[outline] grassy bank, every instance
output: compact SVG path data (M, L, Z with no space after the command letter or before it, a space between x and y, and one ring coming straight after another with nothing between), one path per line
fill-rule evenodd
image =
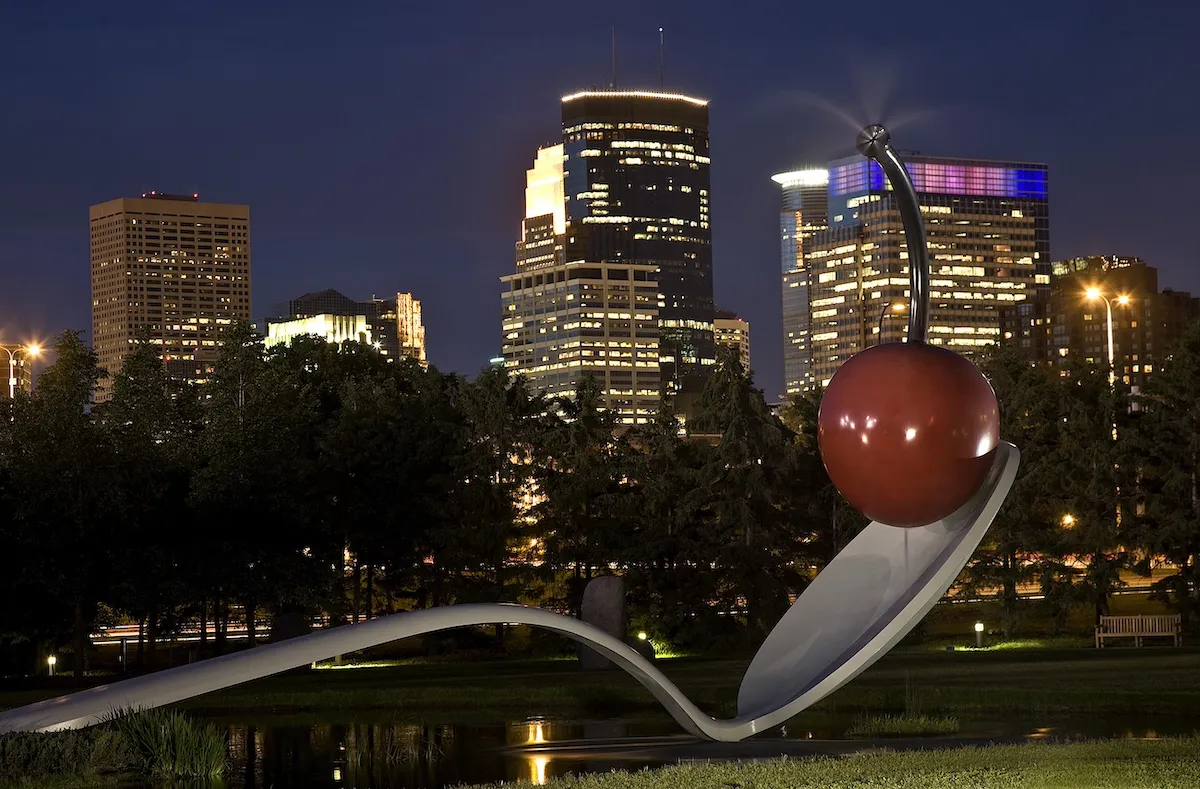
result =
M1190 789L1200 784L1200 737L1168 740L1134 740L1064 744L1037 744L900 753L871 753L835 759L827 758L738 764L686 765L633 773L614 773L550 780L547 789L708 789L712 787L751 787L758 789L1013 789Z
M916 711L930 715L953 715L964 719L1002 715L1154 714L1195 716L1200 707L1200 650L1188 649L1010 650L947 653L916 650L896 651L814 708L813 712L857 715ZM573 661L498 661L461 665L453 662L317 671L264 679L182 702L181 708L220 714L260 713L285 714L316 712L387 710L429 722L511 719L533 716L562 717L660 714L661 708L648 692L622 672L583 673ZM708 713L723 717L734 714L737 687L746 664L742 661L684 659L660 663L662 670ZM33 700L26 691L12 695L0 694L0 706L13 706ZM57 695L50 689L39 689L42 697Z
M225 738L214 726L196 723L178 712L169 710L147 710L117 715L105 723L86 729L44 733L11 733L0 735L0 789L23 789L27 787L83 787L113 784L135 778L149 778L165 782L180 778L214 778L223 774L227 765Z

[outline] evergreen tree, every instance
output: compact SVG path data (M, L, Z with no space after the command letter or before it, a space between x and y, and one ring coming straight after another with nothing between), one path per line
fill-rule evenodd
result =
M619 452L615 417L603 408L603 393L596 379L588 374L578 382L574 396L557 399L550 408L558 415L543 435L538 451L550 459L540 470L537 482L542 498L536 509L540 539L545 548L547 568L553 572L570 572L565 606L577 616L580 610L584 586L597 569L606 568L620 540L613 518L613 498L620 483Z
M790 595L799 592L807 582L814 557L812 549L817 531L803 498L813 492L804 489L795 437L771 412L760 391L755 389L734 348L721 348L717 367L700 396L701 413L694 426L698 433L719 436L714 445L707 448L693 496L700 502L711 558L724 576L717 598L724 606L744 606L751 639L766 635L786 610Z
M1131 433L1131 457L1128 462L1138 470L1138 499L1130 516L1133 543L1140 548L1139 569L1147 575L1161 556L1176 572L1154 583L1155 594L1178 610L1186 626L1200 634L1200 486L1197 481L1200 474L1200 322L1193 324L1148 381L1144 395L1136 399L1143 412Z
M1060 423L1057 373L1044 366L1038 366L1020 350L1010 346L994 346L981 355L979 366L994 387L1000 406L1000 439L1014 443L1021 452L1021 463L1013 487L986 536L961 578L960 593L972 597L998 589L1002 628L1006 638L1016 635L1020 621L1019 586L1039 580L1043 571L1059 565L1053 558L1047 567L1035 551L1039 548L1053 550L1057 541L1058 518L1044 500L1045 480L1055 474L1053 451ZM1054 579L1052 571L1047 578L1048 583Z

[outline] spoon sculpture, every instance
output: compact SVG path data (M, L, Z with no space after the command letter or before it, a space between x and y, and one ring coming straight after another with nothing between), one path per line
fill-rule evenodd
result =
M430 632L495 623L523 624L558 632L604 655L644 685L688 733L716 741L739 741L783 723L853 679L901 640L946 592L984 536L1014 481L1020 457L1015 447L998 439L996 400L989 384L970 363L952 352L924 344L929 308L928 255L915 191L882 126L870 126L859 135L859 152L880 163L891 183L903 218L910 259L911 303L908 342L878 346L852 357L832 379L820 412L820 449L832 480L850 502L874 519L809 585L769 635L751 663L739 687L737 719L716 720L700 711L656 666L623 641L577 619L539 609L509 604L454 605L381 617L61 696L0 714L0 731L48 731L91 726L118 710L160 706L339 655Z

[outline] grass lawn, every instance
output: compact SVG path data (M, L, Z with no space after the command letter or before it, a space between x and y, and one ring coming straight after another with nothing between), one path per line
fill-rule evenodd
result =
M815 711L846 713L917 711L952 715L1120 713L1197 715L1200 710L1200 651L1188 649L1140 650L1011 650L975 653L899 652L889 655L849 685L815 707ZM514 661L473 665L433 664L313 672L259 681L184 702L185 707L208 710L267 710L290 712L338 709L389 709L416 715L502 713L501 717L522 716L612 715L661 709L651 695L623 672L583 673L570 661ZM735 715L736 689L746 665L744 661L688 660L663 661L662 670L708 713L721 717Z
M828 758L737 764L685 765L635 773L612 773L551 780L545 785L551 789L721 789L725 787L752 789L990 789L1180 789L1200 786L1200 738L1159 740L1126 740L1097 743L1039 744L919 752L862 754L838 759Z
M1029 714L1159 714L1197 716L1200 709L1200 649L1020 649L948 653L920 649L895 651L848 685L815 707L813 713L861 714L911 711L966 717ZM659 714L660 708L648 692L622 672L582 673L574 661L498 661L486 663L431 663L315 671L269 678L184 701L180 707L214 713L290 713L387 710L435 723L519 718ZM735 714L736 689L746 665L745 661L682 659L660 662L665 673L708 713L723 718ZM36 689L0 694L0 707L10 707L62 693L44 684Z

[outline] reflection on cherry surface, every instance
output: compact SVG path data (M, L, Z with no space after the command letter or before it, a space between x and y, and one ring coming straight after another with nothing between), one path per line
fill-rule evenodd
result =
M822 459L833 483L851 505L873 520L898 527L915 527L931 523L952 514L980 487L990 467L999 438L999 417L997 399L988 381L972 363L953 351L921 343L889 343L867 349L850 358L835 374L823 396L819 417L819 442Z

